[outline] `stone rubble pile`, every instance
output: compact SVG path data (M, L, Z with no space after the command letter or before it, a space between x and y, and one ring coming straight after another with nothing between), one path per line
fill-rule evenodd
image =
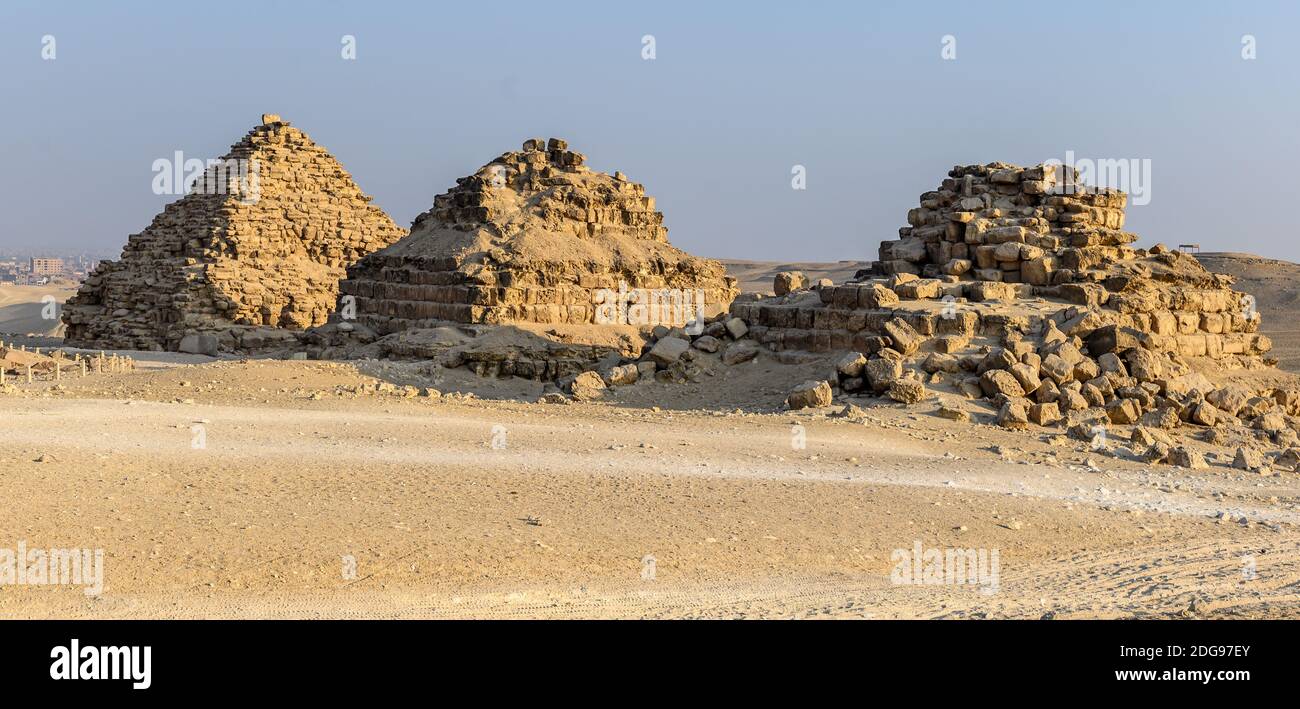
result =
M486 323L603 324L599 306L621 290L659 291L665 289L697 295L706 317L725 311L738 290L720 263L687 254L669 245L662 215L642 185L629 181L621 172L610 175L588 169L583 155L569 150L565 140L528 139L519 151L505 153L435 199L433 208L415 219L409 237L350 266L340 292L356 299L358 321L382 335L407 329L433 327L447 323ZM685 324L691 317L660 317L665 324Z
M361 191L334 157L280 117L269 114L203 177L203 187L168 205L144 231L130 236L119 260L102 262L63 309L67 343L81 348L175 350L214 354L219 350L252 350L295 341L291 332L324 324L336 305L339 281L353 262L402 238L406 234Z
M1170 434L1195 435L1207 443L1242 442L1234 466L1257 471L1267 470L1266 458L1283 459L1275 465L1293 470L1300 427L1300 388L1267 388L1258 390L1239 384L1216 385L1178 353L1154 351L1139 331L1110 326L1095 331L1085 340L1051 328L1044 337L1028 337L1011 329L998 345L964 346L957 337L925 338L900 319L888 323L888 344L869 355L851 351L836 360L832 379L825 383L846 394L886 397L905 404L918 403L944 391L991 401L997 413L991 422L1009 429L1028 429L1030 425L1063 428L1072 438L1109 445L1120 440L1130 441L1131 453L1151 462L1164 462L1192 467L1197 458ZM1276 447L1270 456L1261 455L1251 446ZM955 413L948 418L970 418ZM960 408L947 403L950 412Z
M938 190L924 193L897 240L883 243L874 269L842 285L809 284L801 273L781 273L774 280L775 297L743 295L730 311L749 325L751 336L769 349L840 352L830 379L801 384L786 403L792 408L827 405L809 393L830 391L847 396L874 396L906 404L938 399L943 417L966 421L971 415L950 396L988 400L997 412L990 422L1010 429L1057 428L1076 438L1111 446L1125 440L1131 456L1194 468L1206 464L1196 448L1179 439L1193 436L1210 445L1236 445L1233 465L1243 469L1295 468L1300 420L1300 389L1216 385L1204 373L1263 367L1272 342L1258 332L1260 321L1250 296L1231 290L1231 278L1206 271L1193 257L1158 245L1146 250L1132 247L1137 235L1122 231L1126 194L1074 184L1071 193L1055 193L1063 168L1042 165L1030 168L997 163L953 168Z
M712 361L730 367L753 361L760 353L760 348L747 337L748 329L743 321L723 313L710 318L699 328L656 326L646 339L638 354L630 356L610 351L598 362L561 377L557 383L575 400L586 401L602 398L610 389L650 381L671 384L697 382L705 371L705 361Z
M1095 190L1071 181L1072 194L1051 194L1062 167L1040 166L1025 169L997 162L984 166L955 167L938 190L921 195L921 206L908 212L911 225L900 229L901 239L882 243L874 277L811 291L791 288L791 277L778 275L774 290L790 292L781 298L738 298L731 311L751 324L757 340L776 349L827 351L870 348L885 322L900 316L923 334L996 334L1011 315L1028 317L1027 327L1040 330L1048 318L1071 335L1114 324L1149 334L1155 349L1214 359L1258 358L1272 348L1268 338L1258 333L1259 318L1248 295L1231 290L1231 277L1207 272L1192 256L1157 246L1147 250L1130 247L1137 235L1122 231L1126 194L1112 190ZM1032 303L1030 308L970 307L982 303L1011 306Z

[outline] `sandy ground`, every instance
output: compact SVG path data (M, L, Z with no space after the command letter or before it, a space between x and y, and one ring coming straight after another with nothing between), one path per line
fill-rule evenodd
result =
M47 295L53 297L58 308L69 297L75 293L75 289L67 286L33 286L4 284L0 286L0 333L24 335L62 336L64 327L57 317L50 319L43 317L46 307L43 300ZM7 342L14 338L0 336Z
M710 359L699 382L679 385L645 382L618 389L603 403L533 405L541 385L520 380L489 380L423 363L219 361L192 355L140 353L136 372L13 385L0 394L0 552L17 546L103 549L103 594L90 598L76 586L0 585L0 617L155 618L471 617L476 618L933 618L1300 617L1300 474L1264 476L1233 470L1228 458L1212 458L1209 470L1149 467L1043 429L1016 434L984 423L960 424L934 416L936 403L875 406L837 417L840 407L793 413L779 410L791 383L824 375L829 363L817 358L792 363L768 355L732 368ZM891 570L918 542L926 549L998 552L996 593L972 584L893 583ZM777 270L794 267L821 278L817 263L732 265L756 289ZM1286 284L1280 282L1259 300L1266 322L1286 323ZM392 383L474 393L426 397L374 390ZM1278 267L1237 262L1263 284ZM861 267L847 262L821 272Z
M772 292L774 275L782 271L801 271L813 282L823 278L829 278L839 284L850 278L859 270L871 267L871 261L805 262L774 262L725 259L721 261L726 268L727 274L736 278L743 292Z
M821 369L825 363L781 364L765 357L688 386L645 382L621 389L611 402L547 405L451 396L432 398L346 391L372 379L348 364L264 361L152 366L137 371L13 389L3 397L0 443L0 546L102 548L106 583L98 598L68 586L0 586L0 617L752 617L947 618L980 617L1295 617L1300 610L1300 475L1252 476L1217 464L1209 470L1152 469L1104 455L1047 433L1010 433L983 424L969 427L932 416L930 405L873 407L856 417L775 412L772 382ZM999 551L997 593L971 585L892 584L893 551L911 549L918 540L925 548ZM728 413L689 408L696 399L721 398ZM448 392L474 383L450 374L439 384ZM528 395L518 380L494 385ZM1248 524L1215 520L1225 510ZM642 576L654 556L654 580ZM799 425L807 447L794 446Z

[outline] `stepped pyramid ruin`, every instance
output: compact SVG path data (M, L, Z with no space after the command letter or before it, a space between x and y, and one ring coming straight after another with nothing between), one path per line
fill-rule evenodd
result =
M935 335L969 338L979 333L1003 335L1009 330L1030 334L1059 330L1068 336L1110 336L1110 342L1090 341L1094 356L1115 349L1116 332L1122 342L1142 341L1144 348L1189 357L1207 357L1229 365L1248 364L1272 348L1268 337L1258 334L1259 318L1250 295L1231 290L1232 278L1205 270L1194 257L1164 248L1134 249L1135 234L1123 231L1126 193L1083 185L1070 167L1049 164L1023 168L1003 163L954 167L938 189L921 195L919 207L912 209L898 239L882 242L873 278L772 299L746 300L733 306L733 313L749 321L754 337L777 349L876 351L891 346L886 324L900 319L922 339Z
M568 150L565 140L528 139L520 151L503 154L435 199L433 208L415 219L409 237L352 265L339 290L355 299L357 320L382 334L451 322L479 324L531 323L565 325L600 324L683 324L701 310L707 317L724 311L739 291L720 263L687 254L669 245L662 216L642 185L627 180L621 173L603 174L586 168L584 155ZM628 291L632 300L658 297L654 293L685 293L694 308L660 308L655 322L639 323L627 316Z
M1107 432L1126 441L1114 454L1190 468L1206 468L1201 445L1238 445L1232 467L1269 474L1271 464L1293 470L1300 459L1300 435L1285 422L1300 413L1300 391L1249 377L1226 381L1227 370L1264 368L1275 364L1252 296L1231 289L1232 277L1209 272L1192 256L1157 245L1147 249L1132 247L1137 235L1122 230L1127 194L1080 185L1075 171L1060 165L1017 166L996 163L955 167L937 190L924 193L896 239L880 244L880 261L845 284L791 290L776 297L744 296L732 305L732 313L748 322L750 336L774 350L841 351L828 380L804 382L791 393L786 404L792 408L829 405L835 388L848 395L884 397L907 405L939 399L938 415L960 421L973 420L961 399L988 399L997 413L992 422L1005 428L1062 427L1070 438L1090 442L1093 451L1108 449ZM778 273L776 286L804 283L799 273ZM1283 448L1269 461L1259 453L1260 444Z
M67 344L80 347L204 351L260 347L280 329L299 330L325 323L337 300L338 286L347 265L402 238L406 234L360 190L336 159L304 133L269 113L218 164L210 167L183 198L168 205L144 231L130 236L119 260L102 262L63 310Z

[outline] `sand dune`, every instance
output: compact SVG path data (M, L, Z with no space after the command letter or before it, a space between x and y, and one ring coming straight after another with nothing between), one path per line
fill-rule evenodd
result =
M52 296L60 309L63 302L75 293L75 288L61 285L32 286L10 285L0 285L0 333L21 335L30 334L45 336L61 336L65 328L56 315L58 310L46 310L45 296ZM52 312L57 317L51 318L43 317L48 312Z

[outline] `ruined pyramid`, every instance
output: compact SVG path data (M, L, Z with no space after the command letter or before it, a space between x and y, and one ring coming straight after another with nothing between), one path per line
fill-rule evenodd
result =
M1007 334L1081 337L1094 356L1132 348L1133 341L1160 355L1207 359L1224 368L1258 367L1273 343L1259 332L1260 316L1250 295L1233 290L1231 277L1209 272L1192 256L1157 245L1145 250L1131 246L1139 236L1123 230L1127 195L1122 191L1085 186L1069 166L1043 164L1026 168L1004 163L953 167L937 189L922 194L897 239L882 241L874 271L847 283L775 298L737 302L731 312L749 323L754 338L774 349L829 351L847 349L873 354L914 332L918 343L932 337L943 339L941 354L963 354L974 338Z
M256 347L266 335L259 328L303 329L325 323L337 300L339 280L353 262L402 238L406 234L360 190L336 159L304 133L270 113L215 165L210 165L186 196L168 205L144 231L130 236L119 260L102 262L63 310L68 345L97 348L163 349L210 350Z
M739 291L720 263L687 254L669 245L662 216L642 185L627 180L621 173L610 175L588 169L583 155L569 150L564 140L528 139L520 151L503 154L435 199L433 208L415 219L409 237L363 259L348 269L348 278L339 286L344 299L354 299L357 320L383 334L449 322L489 324L528 323L577 325L604 324L601 305L656 297L660 294L683 294L708 317L724 311ZM660 310L658 323L637 322L625 306L618 319L621 324L682 324L688 320Z

